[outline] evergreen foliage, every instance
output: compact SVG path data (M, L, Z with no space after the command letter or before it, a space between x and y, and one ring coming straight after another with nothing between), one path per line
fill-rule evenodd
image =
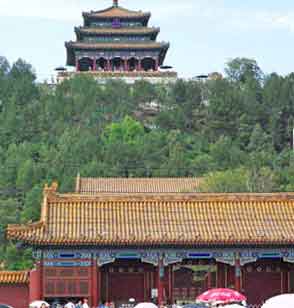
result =
M11 66L5 58L0 57L0 263L11 269L19 269L31 266L30 251L18 249L19 245L6 242L4 232L8 223L24 223L38 220L44 184L55 180L59 181L61 192L72 191L74 187L74 180L77 174L90 177L118 176L127 177L182 176L207 177L200 190L210 192L262 192L294 190L294 158L292 148L292 130L294 126L294 73L284 77L276 74L264 75L256 62L249 59L235 59L226 65L227 78L204 82L180 80L168 86L154 85L141 81L131 86L119 81L111 81L99 86L91 77L79 76L53 87L37 84L32 66L20 59Z

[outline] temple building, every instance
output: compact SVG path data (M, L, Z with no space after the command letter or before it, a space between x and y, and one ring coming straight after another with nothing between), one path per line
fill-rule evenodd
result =
M140 11L132 11L119 6L118 0L114 0L112 6L104 10L83 13L84 25L81 27L75 27L76 41L65 42L67 53L67 65L75 67L75 73L63 72L59 73L60 78L80 73L92 74L97 80L103 80L113 78L120 78L128 82L144 79L154 82L171 81L175 80L178 75L174 72L161 70L169 47L169 43L155 41L161 29L152 27L147 27L151 14Z
M246 294L249 303L259 305L266 299L274 295L294 291L294 193L256 194L209 194L197 193L199 180L194 178L180 179L102 179L82 178L78 176L74 193L59 193L57 183L45 187L40 218L38 222L21 225L9 225L6 232L7 238L23 246L32 247L35 260L35 268L26 275L22 276L21 284L17 284L18 274L12 273L12 282L4 274L0 275L0 298L10 281L9 287L25 292L24 284L27 283L27 302L39 299L62 302L67 298L88 298L92 307L96 307L102 300L113 301L118 308L132 297L138 302L155 300L160 303L185 302L194 301L197 295L210 288L219 287L233 288ZM13 296L7 303L19 308L13 301Z

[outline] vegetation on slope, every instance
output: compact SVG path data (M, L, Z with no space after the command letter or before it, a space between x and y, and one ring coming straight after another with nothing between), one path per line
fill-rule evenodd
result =
M219 192L245 192L294 191L294 157L291 148L294 123L294 73L284 77L276 74L264 75L255 61L247 59L235 59L226 65L226 78L204 82L180 80L171 86L151 85L142 81L130 86L120 81L109 82L105 85L99 85L89 77L78 77L64 82L54 88L36 83L36 77L30 65L20 59L11 66L5 58L0 58L0 263L11 269L19 269L31 266L30 251L17 249L13 244L5 241L4 231L7 223L21 223L38 220L43 187L45 183L55 180L59 182L61 191L72 191L77 172L84 176L127 177L188 176L207 177L201 190ZM147 107L151 105L156 109L155 116L148 116Z

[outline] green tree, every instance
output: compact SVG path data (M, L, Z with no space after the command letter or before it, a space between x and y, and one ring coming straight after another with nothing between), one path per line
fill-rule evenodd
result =
M249 192L250 190L248 186L248 176L246 170L241 168L242 169L237 169L224 171L220 171L208 174L205 179L200 185L199 189L201 192L218 193L232 193Z

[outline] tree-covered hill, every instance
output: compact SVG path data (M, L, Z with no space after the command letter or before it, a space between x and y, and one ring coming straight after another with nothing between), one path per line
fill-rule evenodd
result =
M21 59L11 66L5 58L0 58L0 263L9 268L18 269L32 265L27 251L18 251L13 244L5 242L4 230L7 224L34 221L39 218L40 202L44 184L55 180L59 182L61 191L73 191L75 177L79 173L83 176L128 177L189 176L206 177L201 191L230 192L245 192L294 191L294 155L291 149L294 123L294 73L284 77L276 74L265 75L254 60L236 59L226 65L226 78L204 82L180 80L170 86L152 85L142 81L130 86L120 81L109 82L105 85L99 85L89 77L77 77L53 87L37 84L32 67ZM151 105L153 109L152 117L147 111Z

